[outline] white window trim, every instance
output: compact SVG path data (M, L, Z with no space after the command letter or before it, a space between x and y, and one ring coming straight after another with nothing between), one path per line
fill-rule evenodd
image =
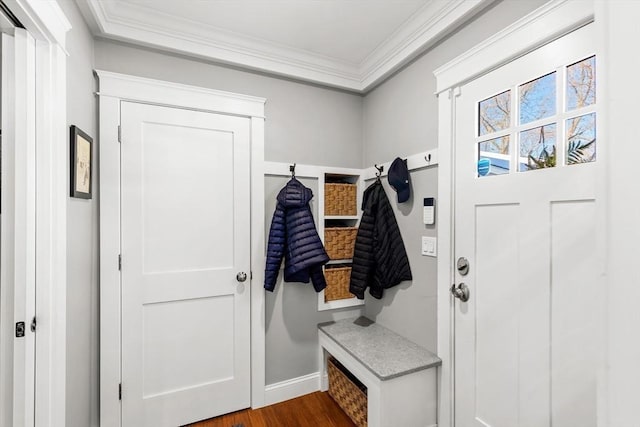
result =
M251 120L251 267L252 271L251 314L251 407L256 408L265 406L265 321L264 310L265 296L263 288L265 249L264 220L264 109L265 99L261 98L103 71L95 71L99 78L100 142L100 265L100 297L101 301L100 330L100 425L104 427L121 426L121 402L118 398L118 387L121 381L120 362L121 347L120 326L120 272L117 267L120 249L120 145L118 141L121 101L131 101L247 117Z
M454 329L453 325L454 307L449 289L454 280L454 199L454 155L456 99L463 85L544 45L594 20L596 13L600 14L603 9L592 1L570 0L552 0L475 47L434 71L437 82L436 94L439 100L438 146L439 150L438 191L440 199L438 216L440 220L438 231L438 314L438 354L443 360L439 382L439 414L438 427L451 427L455 426L454 411L455 398L454 381ZM598 372L598 425L604 425L606 410L606 379L604 374L606 349L603 344ZM599 44L604 42L605 28L596 21ZM598 68L598 93L602 93L603 83L603 67ZM599 148L599 174L604 174L603 150ZM601 63L606 62L601 44L595 47ZM602 183L597 191L600 200L604 199L606 188ZM606 245L600 245L601 259L605 261ZM602 134L604 119L600 116L598 133ZM599 208L598 218L604 223L604 210ZM597 238L599 242L606 242L604 231ZM606 295L603 287L601 301L606 301ZM599 337L604 338L604 322ZM604 99L599 94L596 99Z

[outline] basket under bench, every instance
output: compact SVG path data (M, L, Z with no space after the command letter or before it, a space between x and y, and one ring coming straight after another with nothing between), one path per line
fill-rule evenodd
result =
M438 356L390 330L364 317L354 319L347 319L318 325L321 357L322 390L326 391L329 387L325 380L327 371L327 356L332 356L367 388L367 427L395 427L402 426L429 427L437 424L437 368L442 362Z

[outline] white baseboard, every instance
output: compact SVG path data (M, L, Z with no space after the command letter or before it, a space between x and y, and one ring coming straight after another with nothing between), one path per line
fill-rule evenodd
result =
M265 406L274 404L288 400L320 390L320 376L319 372L318 372L265 386Z

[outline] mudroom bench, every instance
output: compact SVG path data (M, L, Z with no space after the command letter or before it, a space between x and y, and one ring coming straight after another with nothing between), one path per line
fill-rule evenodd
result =
M328 357L332 357L366 387L367 403L367 427L396 427L401 426L430 427L436 425L437 395L437 367L441 365L441 359L436 355L388 329L364 317L318 324L321 356L322 391L326 391L329 387L327 379Z

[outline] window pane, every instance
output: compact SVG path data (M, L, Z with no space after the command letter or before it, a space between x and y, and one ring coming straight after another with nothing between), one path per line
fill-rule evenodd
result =
M556 124L552 124L520 132L519 171L526 171L557 166L556 165Z
M596 113L589 114L571 119L566 121L567 148L566 163L568 165L592 162L596 160Z
M554 115L556 111L556 73L554 72L519 86L519 92L520 124L527 123Z
M596 58L593 56L567 67L567 110L572 110L595 104L596 80Z
M510 125L510 91L507 91L487 99L479 103L479 135L483 135L499 131L508 128Z
M477 177L485 176L500 175L509 173L510 167L509 144L509 135L502 137L478 143Z

